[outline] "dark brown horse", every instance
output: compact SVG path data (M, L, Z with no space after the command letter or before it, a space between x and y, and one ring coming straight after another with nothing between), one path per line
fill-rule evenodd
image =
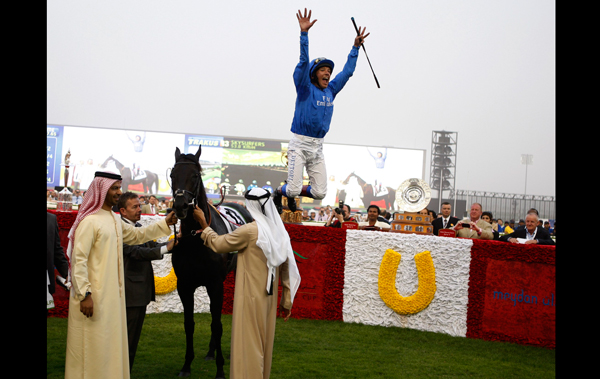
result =
M209 204L202 179L202 169L199 162L201 146L196 154L181 154L178 147L175 152L175 162L170 175L174 201L173 209L180 220L181 236L173 250L172 263L177 279L177 290L184 309L184 328L186 336L186 351L184 364L179 374L182 378L191 375L191 363L194 358L193 337L195 324L194 319L194 293L197 287L205 286L210 300L211 326L211 336L208 352L205 359L215 359L217 367L216 378L224 378L224 359L221 349L222 328L221 317L223 301L223 283L229 271L234 270L237 254L217 254L204 245L200 235L195 232L200 229L200 225L193 217L193 210L196 205L202 209L211 228L219 234L224 234L228 232L227 226L217 210ZM228 212L237 212L238 224L252 221L251 215L244 207L234 203L223 203Z
M143 185L144 193L151 194L155 194L158 192L159 180L158 175L148 170L144 170L146 175L144 178L138 179L133 179L131 169L122 164L111 155L105 161L100 167L105 168L108 162L112 161L115 165L119 171L122 178L122 187L123 191L127 191L129 186L141 183Z

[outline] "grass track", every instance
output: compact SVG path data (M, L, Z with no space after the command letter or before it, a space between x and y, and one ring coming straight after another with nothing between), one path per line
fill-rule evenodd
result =
M338 321L301 320L291 319L287 322L277 319L275 346L271 375L272 379L353 378L443 378L463 377L484 378L555 378L555 351L543 348L449 336L444 334L392 327L388 328L358 324L349 324ZM182 365L185 352L185 338L183 326L183 314L177 313L147 314L132 374L133 379L176 377ZM67 319L47 318L47 378L64 378L64 371L67 325ZM194 346L196 357L192 365L192 378L214 378L216 371L214 361L204 361L210 336L210 314L195 314L196 325ZM229 359L231 328L231 315L223 315L223 325L224 331L222 345L226 359L225 372L229 379Z

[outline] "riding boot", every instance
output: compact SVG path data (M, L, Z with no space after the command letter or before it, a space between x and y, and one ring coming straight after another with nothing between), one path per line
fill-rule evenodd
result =
M283 210L282 201L282 186L280 186L274 190L273 195L273 201L279 214L282 214Z
M287 205L289 209L291 212L295 212L297 209L295 199L296 198L287 196L286 191L287 186L287 182L286 180L286 184L277 188L279 189L275 191L278 192L283 196L286 196L287 200Z
M287 197L287 203L288 207L291 212L296 212L297 208L296 206L296 202L294 197Z

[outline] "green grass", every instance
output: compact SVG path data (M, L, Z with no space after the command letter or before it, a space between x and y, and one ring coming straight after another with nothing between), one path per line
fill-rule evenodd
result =
M307 379L318 378L438 378L464 377L485 378L555 378L555 351L543 348L449 336L444 334L392 327L388 328L331 321L303 320L290 319L287 323L278 318L271 378ZM183 314L165 313L147 315L132 373L132 378L163 378L176 377L182 365L185 352L185 338L183 326ZM47 318L47 378L64 378L67 319ZM210 314L195 314L196 327L194 344L196 357L192 365L192 378L214 378L216 369L214 361L204 361L210 336ZM231 316L223 315L224 336L222 346L226 358L225 373L229 379L229 359L231 328Z

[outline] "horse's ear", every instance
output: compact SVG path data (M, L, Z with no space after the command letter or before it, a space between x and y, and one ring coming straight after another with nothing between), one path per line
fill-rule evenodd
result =
M180 150L177 146L176 148L175 155L176 161L178 160L181 154Z
M199 162L199 158L201 154L201 144L200 146L199 144L198 149L195 155L197 161L198 160Z

